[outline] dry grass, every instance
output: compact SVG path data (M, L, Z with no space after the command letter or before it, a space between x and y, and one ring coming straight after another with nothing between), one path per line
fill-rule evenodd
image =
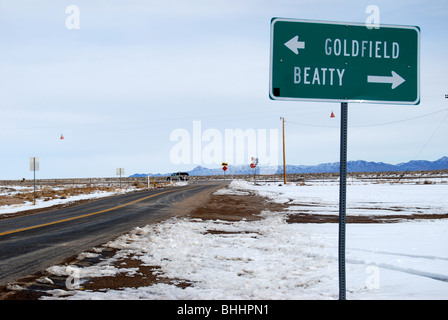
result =
M85 195L97 192L114 192L121 188L118 186L102 186L96 185L94 186L88 185L84 186L68 186L60 188L55 188L47 186L41 187L36 190L36 200L40 200L47 201L55 199L66 199L70 197L81 195ZM0 206L8 205L21 204L34 201L34 188L27 188L17 192L11 192L5 195L0 195ZM138 188L144 187L144 186L139 184L134 186Z

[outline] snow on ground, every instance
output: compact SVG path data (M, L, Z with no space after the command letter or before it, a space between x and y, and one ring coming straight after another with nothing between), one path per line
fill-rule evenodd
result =
M263 212L264 219L257 221L239 221L235 222L180 218L174 218L157 224L138 228L106 245L118 249L117 256L98 265L77 270L76 274L80 277L108 275L119 272L131 273L137 271L128 269L122 270L110 266L113 261L122 257L131 257L151 266L161 266L159 273L165 277L192 284L185 288L170 284L161 283L146 287L105 290L98 292L76 290L54 291L52 299L279 299L338 299L338 224L332 223L316 224L288 224L285 220L286 214L306 207L310 214L337 213L338 193L338 183L330 181L304 185L274 183L257 185L243 181L233 181L228 188L218 191L218 194L244 194L248 192L255 192L277 202L288 203L292 206L286 213ZM348 224L346 246L347 299L448 299L448 219L434 220L413 220L397 223ZM349 184L347 214L380 214L389 213L410 214L415 212L434 213L448 213L447 184L374 184L362 182ZM47 269L56 273L69 275L74 273L61 265ZM225 231L211 234L210 230Z
M80 194L75 196L71 196L64 199L58 198L53 199L49 200L37 199L35 204L31 201L27 201L23 203L19 204L8 205L0 206L0 214L6 214L29 210L52 207L53 206L71 202L74 202L82 200L99 198L111 196L135 191L137 188L130 186L126 186L128 187L118 188L114 191L96 191L92 193L86 194ZM33 188L26 188L15 186L8 186L3 189L14 190L7 193L10 195L14 195L14 193L20 192L23 190L29 191ZM52 187L54 190L61 189Z
M447 195L448 183L421 184L371 183L367 181L354 181L347 183L347 206L348 214L355 215L407 215L419 213L430 214L437 214L448 213L448 199ZM338 181L316 182L308 182L300 187L294 183L279 186L279 183L269 183L258 185L241 181L234 181L228 191L221 191L232 193L250 190L268 198L273 202L290 204L290 210L303 209L312 205L312 214L338 214L339 208L339 185Z
M0 215L5 214L14 213L22 211L51 207L57 205L90 199L97 199L137 191L137 187L130 185L124 185L126 186L110 188L114 191L95 190L94 192L81 194L74 196L69 196L62 198L45 199L40 198L36 199L36 203L34 205L33 201L25 201L24 203L0 206ZM0 186L0 196L4 195L13 196L16 194L24 192L29 193L33 193L33 188L14 185L9 186ZM38 192L43 189L48 188L54 191L62 190L66 190L70 191L70 186L66 189L61 187L56 187L49 185L40 185L37 191ZM184 186L188 184L188 182L179 181L181 182L172 182L167 185L171 186ZM74 188L79 186L77 185L73 185ZM78 185L81 187L84 185Z

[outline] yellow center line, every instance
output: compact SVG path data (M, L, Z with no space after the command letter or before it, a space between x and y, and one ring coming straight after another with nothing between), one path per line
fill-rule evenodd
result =
M194 188L195 187L189 187L185 188L165 191L138 199L121 205L116 206L111 208L98 211L91 213L78 216L60 220L32 226L14 230L4 232L0 233L0 236L16 233L43 227L57 224L65 222L79 219L107 212L114 210L137 203L156 196L167 193Z

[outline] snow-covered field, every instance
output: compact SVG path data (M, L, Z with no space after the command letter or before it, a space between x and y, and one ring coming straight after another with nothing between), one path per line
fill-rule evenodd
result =
M309 214L338 213L338 182L307 183L303 186L294 184L282 185L275 183L256 185L243 181L233 181L228 188L217 191L218 194L243 194L250 191L264 196L273 201L290 204L289 210L283 213L263 212L264 219L257 221L215 221L186 218L173 218L155 225L138 228L106 245L119 249L116 256L97 265L75 270L71 267L55 266L48 269L50 273L69 276L82 285L83 278L111 275L121 272L132 274L138 271L133 268L122 269L112 266L113 262L124 257L142 260L145 265L160 266L159 273L165 277L173 279L172 284L161 283L146 287L105 290L98 292L83 290L54 290L52 299L291 299L338 299L338 223L310 224L289 224L284 220L288 213L304 210ZM448 218L391 223L347 224L346 248L347 299L448 299ZM438 182L434 184L375 184L363 181L352 181L348 186L347 215L408 214L420 212L431 214L448 213L448 184ZM187 288L176 287L176 281L191 283Z

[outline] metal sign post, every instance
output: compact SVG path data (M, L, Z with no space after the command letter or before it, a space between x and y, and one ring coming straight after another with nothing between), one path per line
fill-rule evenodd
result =
M124 176L125 171L124 168L117 168L116 170L116 174L120 176L120 188L122 187L122 183L121 178L123 174Z
M346 236L346 187L347 165L347 123L349 102L363 102L387 104L404 104L415 105L420 103L420 29L416 26L381 25L377 28L369 28L364 24L358 23L318 21L278 18L272 18L271 23L271 47L269 97L274 100L341 102L341 109L339 223L339 299L344 300L346 296L345 244Z
M36 171L39 171L39 158L37 157L30 157L30 171L33 171L34 181L34 198L33 205L37 204L36 203Z
M348 103L341 103L341 117L340 140L340 173L339 208L339 258L339 300L346 300L346 282L345 259L345 247L346 229L345 231L346 223L346 187L347 165L347 143Z
M222 168L224 173L223 174L225 178L225 173L228 168L227 169L228 163L226 162L222 162Z
M257 157L253 157L251 158L252 164L251 162L250 166L254 171L254 186L256 183L256 168L258 164L258 159Z

